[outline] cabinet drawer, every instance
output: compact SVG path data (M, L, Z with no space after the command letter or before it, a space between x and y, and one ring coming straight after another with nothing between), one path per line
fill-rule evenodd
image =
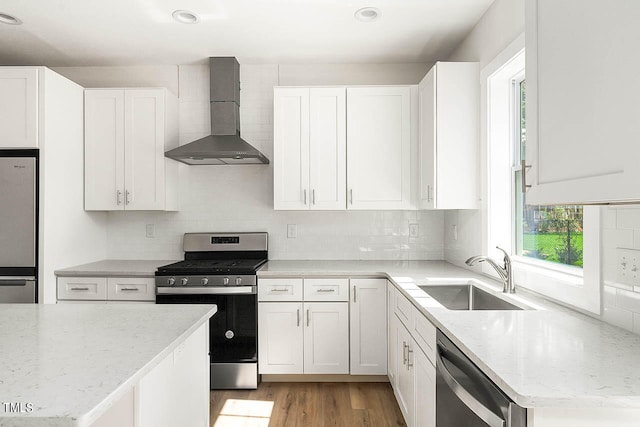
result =
M107 299L113 301L155 301L155 280L152 278L107 278Z
M266 279L258 278L258 301L302 301L303 291L303 280L300 278L274 279Z
M57 280L57 298L60 300L106 300L107 290L106 292L107 279L103 277L59 277Z
M304 279L304 301L349 301L349 282L348 278L342 278L326 279Z
M417 308L413 307L413 326L410 331L416 342L421 348L434 366L436 362L435 356L436 354L436 328Z
M396 292L394 312L404 325L410 330L412 329L412 320L414 307L408 299L397 290Z

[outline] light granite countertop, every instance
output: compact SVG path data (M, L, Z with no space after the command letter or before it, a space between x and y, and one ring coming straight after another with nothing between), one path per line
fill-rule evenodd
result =
M0 401L5 402L31 403L34 409L29 413L8 413L0 406L0 426L11 427L25 426L46 427L86 426L92 423L217 311L214 305L100 305L78 304L43 305L3 304L0 310Z
M103 260L95 262L61 269L54 271L55 275L61 277L117 277L154 277L156 269L161 266L177 262L176 260Z
M515 402L524 407L621 407L640 408L640 336L555 304L520 289L514 297L501 294L501 284L491 279L441 261L269 261L258 273L259 277L316 276L370 276L387 277L435 325L441 330ZM536 309L517 311L455 311L444 308L419 287L419 285L472 280L483 287L518 305L525 304Z

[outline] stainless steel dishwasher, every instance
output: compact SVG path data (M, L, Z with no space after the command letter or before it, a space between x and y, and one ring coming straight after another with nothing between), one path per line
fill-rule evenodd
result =
M436 407L436 426L441 427L526 427L526 409L517 405L512 401L442 333L438 329L437 336L437 354Z

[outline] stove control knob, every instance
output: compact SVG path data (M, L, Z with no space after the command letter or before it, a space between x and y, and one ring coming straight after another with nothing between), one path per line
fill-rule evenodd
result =
M188 282L188 278L182 278L181 281L181 285L185 286L185 284L186 286Z
M170 286L173 286L175 283L175 278L172 277L167 280L167 284Z
M228 277L224 277L223 280L223 285L228 285L229 283L229 279Z
M242 283L242 278L240 277L236 277L235 280L235 284L237 285L241 285Z
M206 277L202 278L201 281L202 285L208 285L209 281L210 280Z

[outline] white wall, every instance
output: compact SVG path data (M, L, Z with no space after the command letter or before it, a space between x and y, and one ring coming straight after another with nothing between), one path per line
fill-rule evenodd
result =
M474 28L447 60L452 61L478 61L482 69L524 32L524 0L495 0ZM483 201L481 210L449 211L445 214L444 249L446 260L457 265L464 266L464 262L468 257L486 252L482 245L482 231L485 226L483 219L486 211L486 201ZM457 227L457 240L454 240L453 226ZM481 173L486 174L486 166L481 164ZM481 197L486 199L486 190ZM486 146L481 150L486 152Z
M442 212L389 211L365 212L285 212L273 210L273 173L271 165L239 166L182 166L180 187L181 205L179 212L112 212L108 214L108 258L169 259L182 258L182 237L184 232L207 231L269 231L271 259L443 259L443 231L444 216ZM392 84L416 84L429 68L430 64L333 64L293 65L280 64L254 65L242 64L241 69L241 135L271 159L273 151L273 85ZM209 112L209 77L207 65L177 66L176 78L180 112L180 143L187 143L210 133ZM109 83L108 76L115 71L113 67L93 68L58 68L57 71L83 82L87 86ZM148 82L140 81L140 70L132 70L136 85L153 85L170 74L164 67L146 67ZM420 238L408 238L408 223L419 223ZM287 224L298 224L298 238L286 239ZM156 224L156 238L145 238L145 224ZM112 86L128 86L126 79L114 79ZM126 70L118 68L118 74L126 77Z
M106 213L84 212L83 119L84 92L82 87L46 69L42 86L44 103L41 107L43 125L40 129L40 158L41 162L40 175L40 241L39 302L54 303L56 299L56 282L53 272L57 269L103 259L106 255L106 241L107 219Z

